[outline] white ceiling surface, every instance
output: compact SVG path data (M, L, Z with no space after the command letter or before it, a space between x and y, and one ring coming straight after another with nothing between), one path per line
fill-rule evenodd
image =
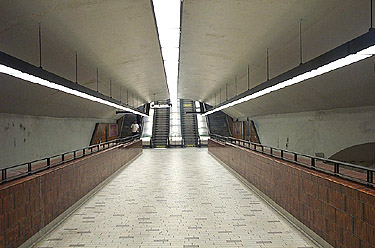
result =
M40 116L59 117L76 118L74 117L86 118L116 119L121 117L121 115L116 115L113 107L91 101L42 86L33 84L23 80L12 78L4 74L0 74L1 89L0 106L0 113L5 113Z
M112 81L112 96L119 100L121 87L121 98L123 102L127 101L127 89L129 93L129 102L132 102L132 96L138 103L147 102L154 100L154 93L156 99L168 99L168 92L151 2L147 0L134 0L130 1L118 0L49 0L35 1L13 0L1 0L0 5L0 50L39 67L38 32L38 22L42 27L42 66L46 70L68 79L75 81L75 53L78 52L78 82L83 85L96 90L96 68L99 67L99 91L109 96L109 81ZM72 109L46 109L42 111L31 110L29 114L42 115L49 115L54 112L53 116L64 116L60 112L72 112L71 116L81 117L86 116L89 110L91 116L105 118L114 114L114 109L106 107L77 98ZM40 86L32 85L21 90L42 91L43 98L33 100L33 104L38 105L63 106L73 97L63 93L57 99L53 90L41 90ZM21 93L14 95L15 91L8 92L4 89L12 90L4 84L12 83L19 84L18 80L7 77L0 77L1 88L0 95L3 99L5 95L13 95L13 102L22 103L29 101ZM18 113L19 106L14 106L14 110L10 104L6 112ZM103 110L98 112L94 109L98 107Z
M242 0L231 1L217 0L198 1L194 0L185 0L183 13L181 43L179 81L179 97L203 101L214 105L220 102L220 88L222 101L226 100L226 84L228 84L228 98L235 96L235 76L237 80L237 94L247 90L247 65L250 65L250 89L266 80L266 51L269 47L270 64L270 79L299 65L299 20L302 19L303 61L308 61L368 31L370 23L369 1L365 0L271 0L267 1L259 0L246 1ZM306 81L228 109L224 111L236 118L277 113L296 112L343 107L354 107L366 105L375 105L373 96L374 83L373 57L364 62Z
M299 21L302 17L303 59L307 61L366 32L369 27L369 0L205 0L184 0L183 8L178 94L180 98L187 98L215 104L214 94L217 93L216 103L220 102L218 91L222 90L222 100L225 100L225 85L228 84L228 97L235 95L234 78L237 77L238 93L247 90L246 65L250 65L250 83L252 88L266 80L266 48L270 50L270 78L299 65ZM154 18L150 0L44 0L36 1L14 0L1 0L0 5L0 50L35 65L39 66L38 39L38 23L42 24L43 52L42 65L44 69L71 80L75 81L75 52L78 51L78 82L96 90L96 67L99 68L99 91L109 96L109 82L111 77L114 99L120 99L120 84L122 88L121 97L124 103L129 89L129 102L147 102L160 99L168 99L168 93ZM374 105L371 95L374 81L373 58L284 89L225 110L235 118L275 113L308 111L314 109L325 109L366 105ZM115 118L114 109L82 99L5 76L0 76L0 112L53 116Z
M251 117L274 114L314 111L343 108L351 108L365 106L375 106L375 83L374 58L370 58L354 64L337 70L332 72L283 89L235 106L225 110L226 113L234 117L242 119L242 118Z

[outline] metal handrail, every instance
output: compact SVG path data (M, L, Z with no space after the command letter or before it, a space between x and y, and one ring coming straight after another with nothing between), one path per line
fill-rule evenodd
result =
M109 141L70 151L44 158L16 165L10 166L5 168L1 168L1 173L0 184L7 182L30 175L34 174L41 171L78 159L113 147L118 145L125 144L131 142L140 138L139 134L134 136L132 136Z
M264 145L249 141L214 134L210 134L210 138L217 140L224 143L229 143L235 145L257 152L264 154L286 161L290 162L315 170L319 171L338 177L344 178L368 186L375 187L374 179L375 169L349 163L328 159L318 157L287 150ZM334 166L331 168L327 168L327 166Z

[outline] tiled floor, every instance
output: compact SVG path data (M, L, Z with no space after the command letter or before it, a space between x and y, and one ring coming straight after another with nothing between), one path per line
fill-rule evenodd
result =
M250 190L208 154L207 149L201 148L187 148L185 149L145 150L141 156L82 206L35 246L40 248L51 247L316 247L310 240L297 230L261 200Z

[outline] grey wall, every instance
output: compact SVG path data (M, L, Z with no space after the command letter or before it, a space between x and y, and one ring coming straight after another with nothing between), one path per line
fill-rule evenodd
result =
M20 115L0 113L0 168L25 162L53 155L88 146L90 142L96 122L110 122L109 120L95 119L88 119L43 117Z
M316 153L324 153L326 159L339 151L351 146L375 141L375 107L361 107L359 108L341 109L322 111L305 112L301 113L281 114L254 117L261 143L263 144L299 152L312 155Z

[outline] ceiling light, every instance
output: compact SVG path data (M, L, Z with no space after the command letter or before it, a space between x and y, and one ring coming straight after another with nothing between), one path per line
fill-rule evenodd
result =
M143 116L147 116L146 114L136 110L129 107L125 107L115 100L101 94L85 87L77 84L41 69L34 66L4 53L0 52L0 73L1 73L17 78L33 83L63 92L86 99L119 109L123 110L139 115ZM53 78L54 80L50 80Z
M177 108L177 91L178 75L179 53L180 31L180 16L181 0L153 0L154 10L158 31L161 48L161 51L164 63L166 78L172 106L176 111Z
M163 29L159 28L158 31L159 35L160 43L162 47L167 47L178 48L179 46L180 33L180 29L179 28Z
M373 28L369 32L338 47L318 57L276 77L257 86L223 103L211 110L210 110L202 115L205 116L213 113L256 98L281 89L301 82L329 72L357 62L373 56L375 53L375 32Z

